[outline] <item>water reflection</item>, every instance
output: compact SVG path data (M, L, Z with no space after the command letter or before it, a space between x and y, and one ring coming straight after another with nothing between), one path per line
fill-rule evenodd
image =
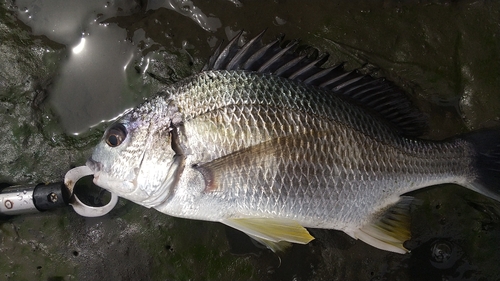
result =
M82 37L80 42L77 46L73 47L72 51L73 51L74 54L78 54L84 49L85 45L85 43L86 39Z
M442 269L446 269L452 267L456 262L462 255L462 250L458 246L451 243L445 240L437 240L430 246L430 250L431 254L430 262L435 268Z
M192 1L181 0L149 0L147 4L147 10L155 10L159 8L166 8L177 12L185 16L190 18L194 21L201 27L207 31L215 31L222 26L221 22L218 18L206 16L201 10L201 9L194 5Z
M105 0L88 0L84 1L72 0L17 0L15 3L18 9L17 14L19 19L32 28L33 35L44 35L56 42L67 45L72 45L79 41L82 33L91 22L104 20L113 16L130 14L133 9L136 5L134 1L118 0L112 2Z
M97 123L115 118L127 108L134 106L137 93L132 93L130 77L135 81L149 68L151 53L147 50L156 43L146 36L144 30L140 29L135 32L132 38L127 38L127 31L115 24L103 23L108 18L129 15L134 11L143 8L139 2L120 0L116 1L96 0L85 1L73 0L16 0L18 18L32 28L33 34L46 36L53 41L66 45L68 50L67 59L61 63L59 74L50 90L50 103L59 116L63 127L68 133L78 134L86 131ZM149 0L143 4L146 10L155 10L161 8L167 8L191 19L206 31L215 31L223 25L217 17L208 16L190 1L162 0ZM134 69L134 61L139 61L139 72ZM134 85L133 90L143 92L141 86Z
M57 78L51 90L50 102L61 117L63 127L72 134L87 130L89 126L97 123L104 119L109 119L121 113L126 108L134 105L133 99L127 94L127 69L137 54L136 47L130 42L126 40L126 31L113 24L106 26L93 24L88 27L88 36L81 38L80 42L71 48L72 52L68 56L67 61L62 65Z

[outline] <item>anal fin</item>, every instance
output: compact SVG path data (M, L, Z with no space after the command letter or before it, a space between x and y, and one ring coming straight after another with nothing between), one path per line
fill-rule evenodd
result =
M233 219L225 219L220 222L239 230L245 233L251 237L274 251L283 251L290 245L289 243L307 244L314 239L305 228L295 221L287 219L259 218L237 218Z
M415 200L413 197L405 196L400 198L394 205L390 206L378 215L369 223L353 232L353 236L361 240L370 245L383 250L404 254L410 251L403 246L403 243L411 238L410 227L410 207Z
M276 253L279 252L283 252L292 246L292 243L286 241L282 241L276 242L264 239L256 236L250 235L248 236L250 237L261 244L265 246L269 249Z

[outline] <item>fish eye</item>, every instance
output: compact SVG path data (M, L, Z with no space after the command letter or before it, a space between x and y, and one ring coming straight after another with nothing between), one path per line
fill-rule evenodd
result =
M107 131L105 138L107 144L111 147L116 147L120 145L125 139L127 135L127 131L125 127L121 124L116 124Z

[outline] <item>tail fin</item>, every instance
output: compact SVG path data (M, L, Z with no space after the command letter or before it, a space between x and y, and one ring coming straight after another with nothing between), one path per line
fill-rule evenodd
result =
M496 200L500 202L500 128L495 129L473 132L464 136L463 139L467 140L472 146L475 152L474 166L477 174L477 178L471 184L470 188L480 193Z

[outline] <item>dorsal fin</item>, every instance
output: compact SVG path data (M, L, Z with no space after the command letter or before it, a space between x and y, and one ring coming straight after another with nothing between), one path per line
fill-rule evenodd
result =
M309 85L329 90L333 93L343 95L353 100L360 105L365 107L394 125L404 136L417 137L423 135L427 129L427 122L425 117L412 103L402 90L384 79L361 74L357 71L346 72L342 63L326 69L321 67L328 59L328 55L317 56L317 50L299 50L297 41L291 41L286 44L282 44L283 36L265 45L262 43L263 31L242 46L238 46L243 30L231 40L223 50L221 50L222 43L210 58L202 71L215 70L245 70L271 74L285 78L303 82Z

